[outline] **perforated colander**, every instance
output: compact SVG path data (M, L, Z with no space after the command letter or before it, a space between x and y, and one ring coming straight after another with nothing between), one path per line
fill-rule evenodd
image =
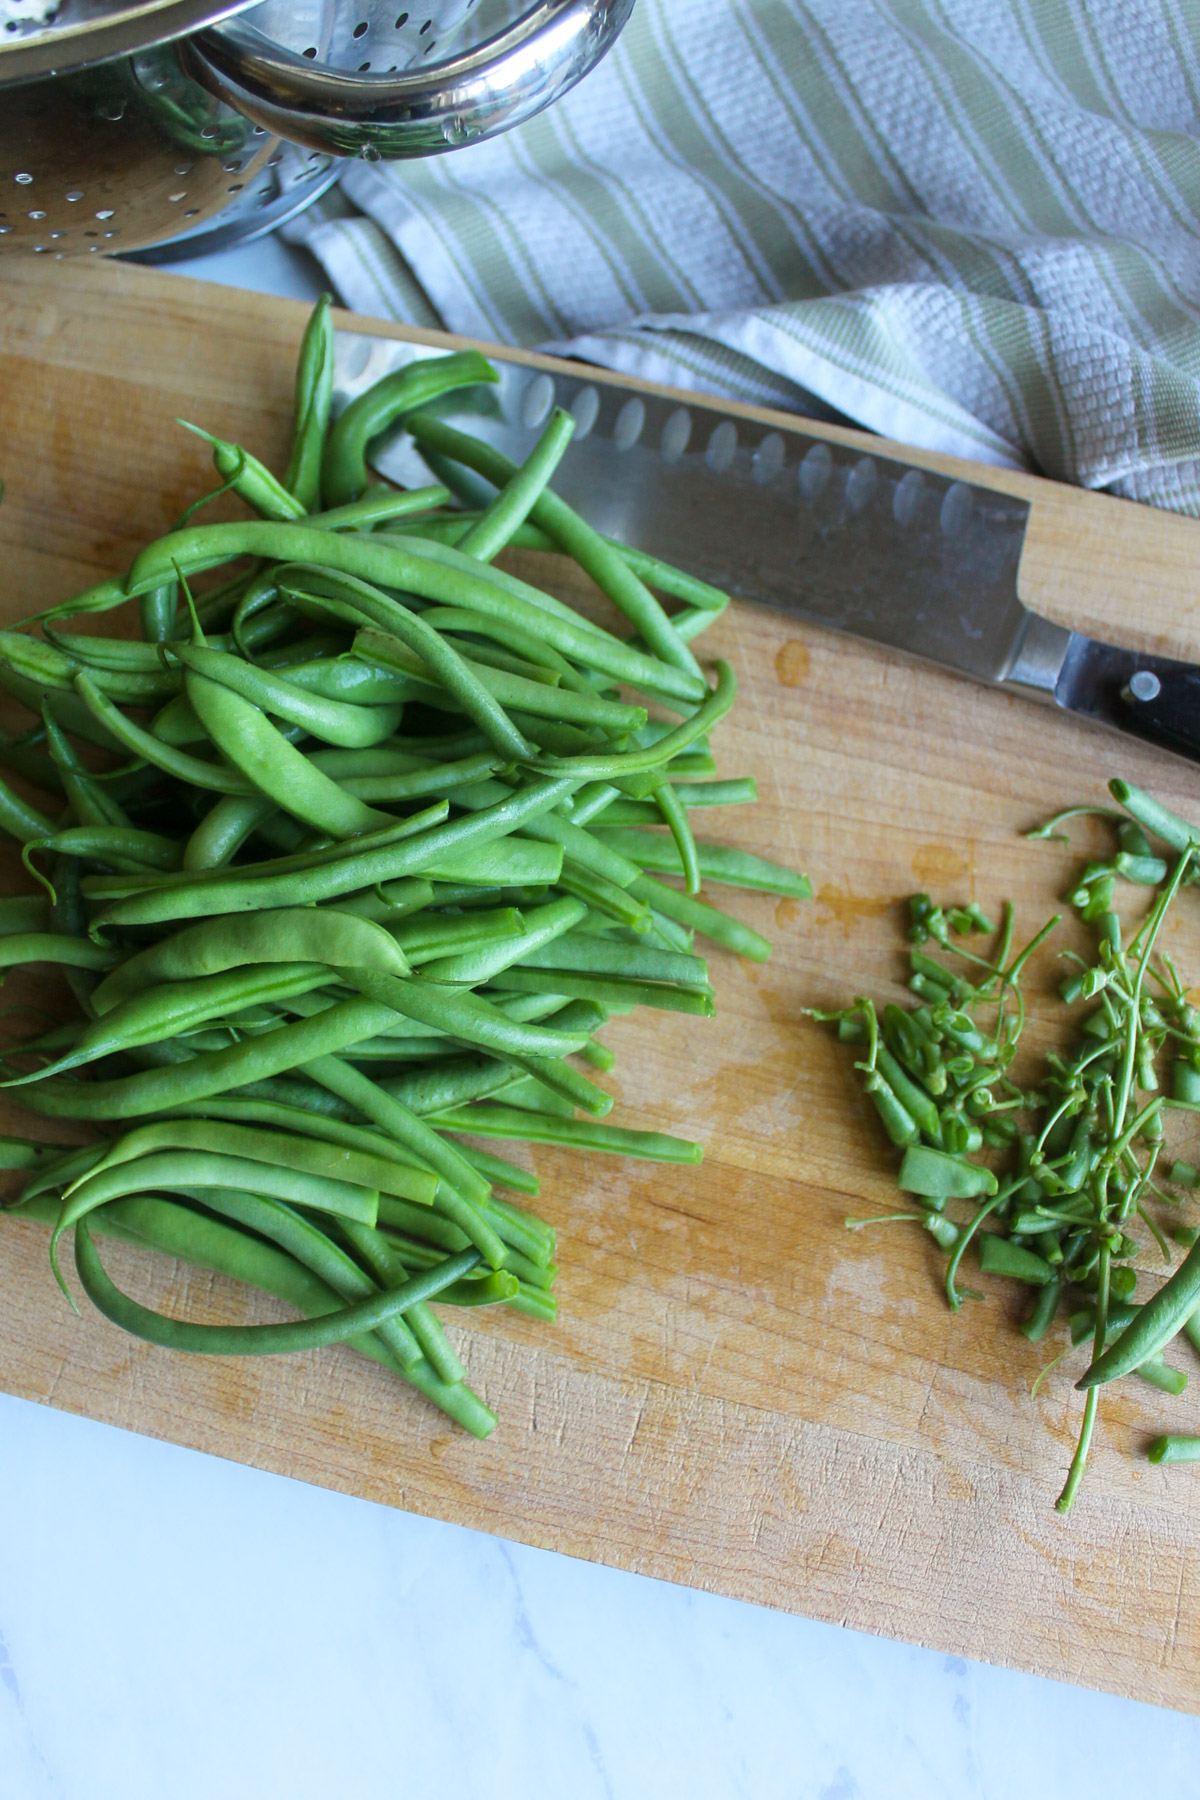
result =
M435 154L478 140L528 118L581 78L609 47L630 14L629 0L423 0L298 0L271 0L248 9L234 0L165 0L139 5L102 0L0 0L0 252L126 251L171 242L186 254L268 229L312 200L336 175L336 156L399 157Z

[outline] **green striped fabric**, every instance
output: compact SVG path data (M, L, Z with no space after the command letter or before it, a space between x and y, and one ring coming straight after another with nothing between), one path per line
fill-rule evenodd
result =
M347 302L361 310L502 342L544 346L684 388L854 421L890 436L1200 515L1200 0L642 0L615 51L579 88L532 122L495 140L427 161L349 167L335 202L299 227Z

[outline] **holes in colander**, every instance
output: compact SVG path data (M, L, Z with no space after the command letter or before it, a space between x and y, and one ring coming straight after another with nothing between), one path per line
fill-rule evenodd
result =
M194 165L190 163L185 163L174 166L174 173L180 176L185 176L191 173Z
M106 209L97 210L95 217L101 221L106 221L114 216L114 209Z
M14 230L13 226L5 224L0 224L0 235L4 235L11 234Z
M427 18L420 28L418 35L424 36L431 29L433 22L431 18Z
M201 139L210 140L214 138L218 135L216 125L210 123L203 126L200 131Z
M317 49L314 45L304 49L302 53L303 57L311 60L315 60L317 53Z
M371 67L370 61L368 60L360 64L358 68L358 72L361 73L369 72Z
M423 56L428 57L437 47L436 39L431 39L423 51Z
M26 172L17 172L14 177L17 184L24 185L28 185L32 183L33 179L32 175Z
M402 29L408 22L409 16L409 12L402 12L396 19L394 28L398 31Z
M46 217L45 211L41 209L33 209L28 214L29 219L40 221Z
M199 216L200 210L199 208L194 207L185 210L183 216L186 218L194 218Z
M185 190L168 195L168 200L172 203L177 203L182 202L187 196Z
M240 182L231 183L227 188L227 191L230 195L240 193L243 189L245 184Z
M66 193L65 198L69 203L76 203L84 197L83 190L71 190Z
M368 32L368 21L362 20L353 29L352 35L356 39L360 39Z

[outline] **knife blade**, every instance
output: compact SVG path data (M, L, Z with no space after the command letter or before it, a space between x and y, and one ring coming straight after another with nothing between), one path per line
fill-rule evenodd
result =
M570 411L577 424L571 451L556 473L554 486L597 530L671 561L741 599L756 601L816 626L849 633L985 683L1025 694L1200 760L1200 667L1111 645L1056 625L1031 611L1019 597L1020 563L1030 508L1023 499L825 438L805 420L777 426L734 416L701 396L651 394L593 375L587 367L540 370L489 351L501 377L497 385L456 391L430 409L520 462L531 450L554 405ZM341 330L335 336L335 408L344 405L389 372L445 350ZM374 444L371 461L381 473L407 487L429 481L429 466L400 430ZM465 470L459 492L484 506L495 490Z

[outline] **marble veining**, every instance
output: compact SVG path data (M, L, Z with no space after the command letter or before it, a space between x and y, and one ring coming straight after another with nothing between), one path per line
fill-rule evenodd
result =
M323 1800L331 1794L431 1792L449 1800L975 1800L1090 1800L1098 1790L1141 1792L1153 1766L1156 1792L1200 1800L1200 1720L870 1637L521 1546L321 1490L3 1396L0 1403L0 1798L18 1800Z

